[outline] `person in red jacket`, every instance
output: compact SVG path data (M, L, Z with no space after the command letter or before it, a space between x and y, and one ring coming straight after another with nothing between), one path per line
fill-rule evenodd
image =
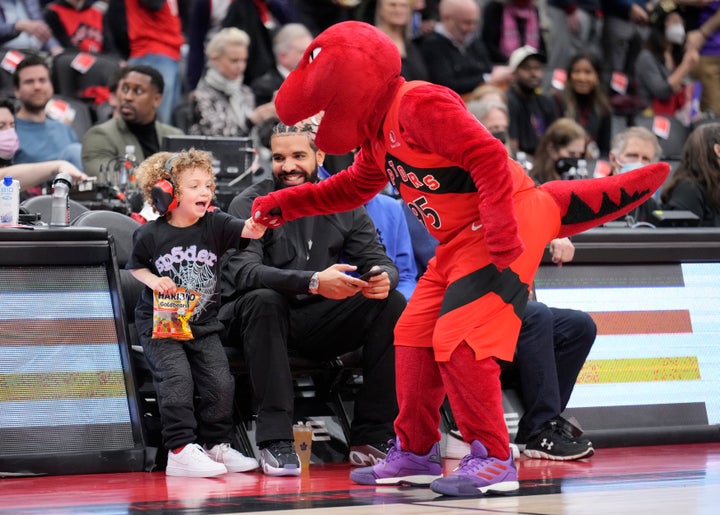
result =
M75 49L83 52L96 53L108 52L112 50L106 43L104 20L104 15L107 3L94 0L55 0L47 5L44 14L45 21L51 29L54 36L65 49Z
M161 105L158 110L158 120L165 123L171 123L173 110L180 98L182 86L179 74L179 63L181 55L181 47L184 41L179 14L177 0L109 0L106 15L107 25L111 32L114 44L122 57L128 60L128 64L146 64L158 70L163 76L165 87Z

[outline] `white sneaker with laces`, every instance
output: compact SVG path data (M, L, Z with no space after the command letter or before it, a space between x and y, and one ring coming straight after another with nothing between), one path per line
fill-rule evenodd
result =
M195 443L191 443L186 445L178 454L169 450L166 471L166 476L203 477L212 477L224 474L229 470L224 465L213 460L204 450L201 446Z
M241 453L231 447L229 443L222 443L216 445L209 449L205 449L210 458L217 463L224 464L229 472L244 472L253 470L259 467L258 461L254 458L245 456Z

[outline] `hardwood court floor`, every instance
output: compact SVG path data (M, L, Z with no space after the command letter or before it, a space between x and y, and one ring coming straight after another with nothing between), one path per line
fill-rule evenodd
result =
M372 487L355 485L348 480L349 464L312 464L309 472L298 478L273 478L259 473L231 474L211 479L179 478L166 477L162 472L16 478L0 479L0 514L117 514L140 513L220 514L260 512L273 514L356 515L388 513L393 515L424 514L456 515L460 514L597 515L613 514L684 515L715 515L720 513L720 443L683 445L601 449L589 460L577 462L552 462L522 458L517 461L521 486L520 495L507 497L463 498L440 497L428 489L416 488ZM457 464L457 460L445 460L445 471L449 471Z

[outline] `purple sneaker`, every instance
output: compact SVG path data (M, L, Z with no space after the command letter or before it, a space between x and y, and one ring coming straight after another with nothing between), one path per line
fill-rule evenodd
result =
M431 488L434 492L451 496L471 496L489 493L510 495L516 493L519 488L519 484L517 480L517 473L512 455L506 460L489 457L486 448L476 439L471 445L471 453L463 458L458 466L451 475L437 479L431 483Z
M403 451L399 439L389 441L390 447L385 458L373 466L351 470L350 479L358 484L373 485L399 485L428 486L435 480L442 477L442 465L438 443L434 444L428 453L424 455L418 455L408 451Z

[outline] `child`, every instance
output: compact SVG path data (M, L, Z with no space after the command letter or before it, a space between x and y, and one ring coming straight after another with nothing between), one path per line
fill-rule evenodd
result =
M136 326L146 359L152 372L161 418L163 444L169 451L166 475L173 476L208 477L230 472L250 471L258 467L256 459L245 456L230 447L234 383L219 335L222 325L217 319L219 297L218 284L219 259L228 248L245 248L249 237L259 238L265 230L249 220L244 222L224 213L209 211L216 186L209 153L192 149L178 154L158 153L145 160L138 169L138 178L146 199L162 216L137 229L133 238L133 250L127 266L133 276L146 285L136 308ZM195 411L194 393L200 398ZM202 448L195 440L206 444Z

